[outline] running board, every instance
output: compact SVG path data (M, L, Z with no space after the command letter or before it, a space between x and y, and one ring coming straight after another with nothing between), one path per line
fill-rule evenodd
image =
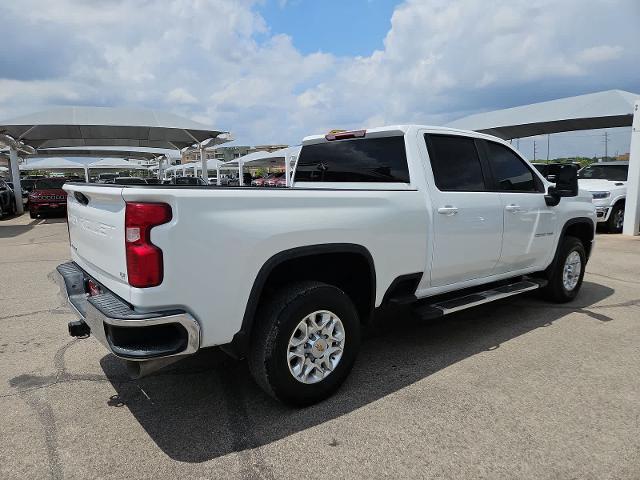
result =
M467 295L430 304L423 303L414 305L413 309L415 313L424 319L432 319L480 305L544 287L548 282L543 279L527 279L487 290L474 293Z

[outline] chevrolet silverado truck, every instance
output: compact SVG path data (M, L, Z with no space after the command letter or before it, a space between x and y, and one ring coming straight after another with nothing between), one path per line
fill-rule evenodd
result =
M589 191L592 195L594 204L596 208L597 221L611 233L621 233L623 228L627 186L627 181L629 165L629 161L612 161L610 162L594 163L580 170L578 183L580 188Z
M434 318L525 292L540 290L551 302L569 302L577 295L593 245L596 217L591 194L579 191L574 167L560 170L553 186L507 143L489 135L443 128L405 125L306 137L294 169L292 188L155 185L106 185L66 184L71 261L57 268L61 290L80 318L68 325L71 336L94 336L114 355L126 361L133 376L141 376L206 348L217 346L238 358L246 357L254 379L270 395L291 405L306 405L325 399L342 384L356 360L362 331L378 309L395 305L407 305L424 318Z

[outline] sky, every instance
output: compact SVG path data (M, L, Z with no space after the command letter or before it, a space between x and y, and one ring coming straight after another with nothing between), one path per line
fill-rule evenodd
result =
M362 128L399 123L442 124L469 114L608 89L620 89L640 93L640 51L637 46L640 3L636 0L404 0L111 0L7 0L0 3L3 44L0 54L0 120L63 105L124 106L167 110L233 133L238 144L299 143L304 136L337 128ZM604 155L602 130L551 136L549 156ZM613 129L609 132L608 153L628 151L629 129ZM520 140L520 151L533 159L533 139ZM546 137L536 139L537 158L546 158Z

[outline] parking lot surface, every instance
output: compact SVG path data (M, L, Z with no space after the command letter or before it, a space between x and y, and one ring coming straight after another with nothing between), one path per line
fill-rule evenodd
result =
M640 478L640 239L600 234L578 300L566 305L549 305L532 294L480 307L436 321L422 322L403 311L390 312L367 333L357 365L342 389L333 398L310 408L295 410L275 402L255 386L244 362L235 362L215 349L180 363L158 375L130 381L123 366L92 338L77 341L67 335L67 323L75 317L60 299L51 275L56 265L69 258L65 219L32 220L25 216L0 221L0 478L296 478L466 478L605 479Z

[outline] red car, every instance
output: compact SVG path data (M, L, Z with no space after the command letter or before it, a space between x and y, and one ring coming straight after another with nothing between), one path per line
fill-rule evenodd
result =
M272 175L267 178L264 184L265 186L280 187L285 187L286 185L286 181L285 174L284 172L280 172Z
M46 178L36 180L34 185L28 197L29 212L31 218L36 218L40 215L47 213L57 213L66 215L67 198L67 194L62 188L63 184L69 180L66 178Z

